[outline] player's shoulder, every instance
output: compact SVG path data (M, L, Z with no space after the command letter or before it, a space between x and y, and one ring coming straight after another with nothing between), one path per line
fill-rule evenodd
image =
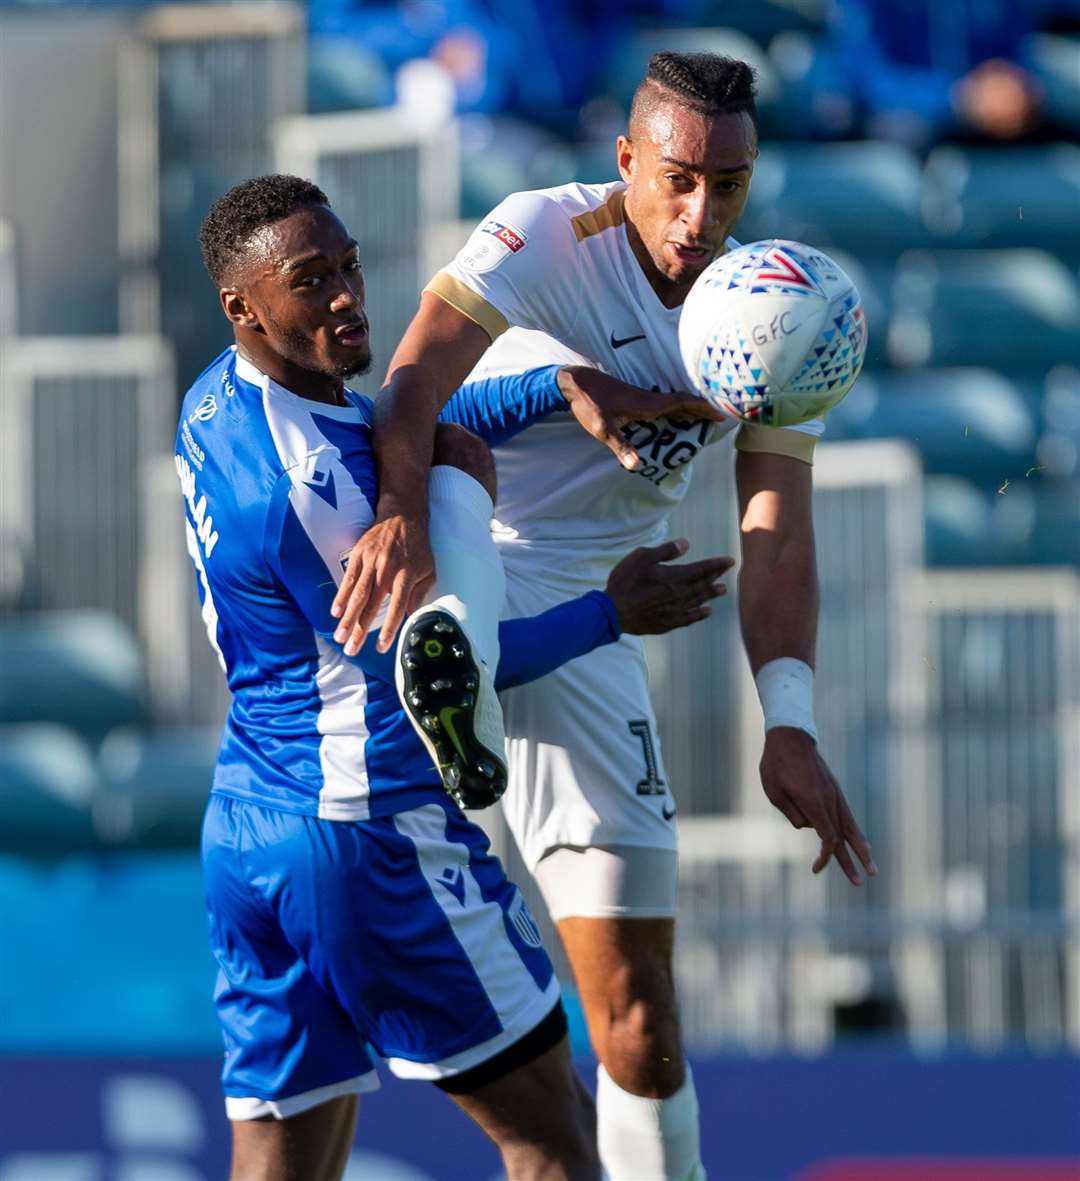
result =
M491 218L497 219L501 213L525 223L523 227L554 226L569 229L579 241L587 227L595 224L599 227L602 223L622 224L622 202L625 186L621 180L602 184L583 184L575 182L543 189L519 191L511 194L493 210Z

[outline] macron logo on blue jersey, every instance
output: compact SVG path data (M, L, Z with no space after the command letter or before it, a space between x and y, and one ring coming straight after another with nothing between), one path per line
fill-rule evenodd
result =
M435 880L442 885L456 898L460 905L464 905L465 897L465 884L463 872L460 867L447 866Z
M332 471L327 468L325 471L319 470L314 471L309 478L304 480L305 485L310 488L333 509L337 508L336 488Z

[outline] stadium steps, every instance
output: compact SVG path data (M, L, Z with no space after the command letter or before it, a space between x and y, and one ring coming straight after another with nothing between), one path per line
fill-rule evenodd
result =
M120 726L143 724L146 719L143 660L134 635L112 615L93 611L43 613L12 617L0 624L0 725L42 721L68 726L91 744L97 744L110 731Z
M1080 255L1080 145L1064 143L1055 145L1008 148L965 149L953 146L938 147L929 155L925 168L923 209L929 231L944 244L957 247L1040 248L1073 257ZM1080 53L1077 54L1077 75L1080 80Z
M93 819L100 838L108 845L149 849L198 849L202 817L212 780L220 734L216 728L149 733L128 730L116 731L107 737L99 753L103 781L94 801Z
M1080 285L1063 262L1047 252L1035 250L981 250L921 251L907 251L898 261L893 290L893 311L888 330L888 357L898 367L986 366L1029 379L1039 379L1057 364L1080 363Z

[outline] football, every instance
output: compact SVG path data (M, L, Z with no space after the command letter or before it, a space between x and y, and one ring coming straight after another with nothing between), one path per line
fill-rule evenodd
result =
M694 388L721 409L743 420L775 427L790 426L821 416L849 392L860 370L865 356L867 333L859 292L844 271L825 254L801 243L775 239L743 245L714 260L695 282L680 314L679 340L682 359Z

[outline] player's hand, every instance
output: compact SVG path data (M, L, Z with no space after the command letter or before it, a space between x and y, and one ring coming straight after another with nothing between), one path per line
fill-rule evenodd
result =
M615 606L621 630L629 634L662 634L707 618L711 613L708 601L727 594L722 576L735 565L733 557L721 556L681 565L666 564L685 554L689 546L685 538L652 547L639 547L622 559L610 573L605 590Z
M853 851L869 875L875 875L877 871L868 842L856 823L839 785L819 753L816 744L809 734L794 727L775 727L767 732L760 768L761 779L767 798L798 829L812 826L821 840L820 854L812 866L813 873L820 873L834 856L853 885L862 885L862 879L852 858Z
M668 393L646 390L625 383L598 370L583 366L568 366L561 369L557 376L559 387L580 425L613 452L622 466L633 472L642 462L636 450L628 443L620 429L626 422L647 420L668 415L689 414L695 418L722 421L729 417L705 399L690 393Z
M366 531L352 549L344 576L331 607L331 614L340 621L334 635L350 657L358 652L385 599L390 598L377 646L379 651L388 650L403 620L420 606L434 579L434 563L425 522L394 515L376 523Z

